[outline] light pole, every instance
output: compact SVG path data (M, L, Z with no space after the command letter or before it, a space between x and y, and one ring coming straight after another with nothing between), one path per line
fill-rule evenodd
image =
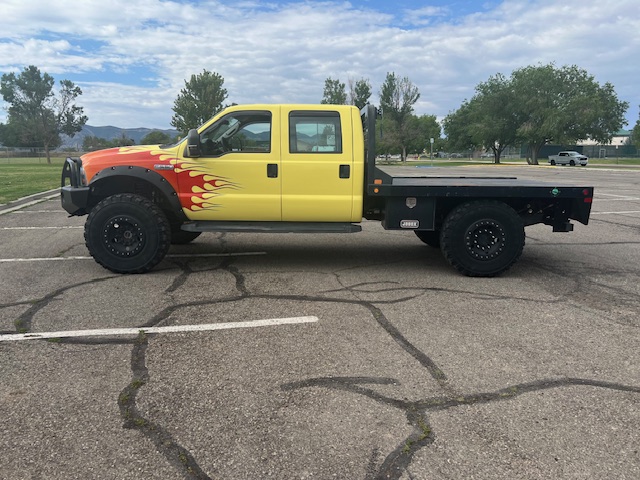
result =
M433 167L433 150L434 138L430 138L430 154L431 164Z

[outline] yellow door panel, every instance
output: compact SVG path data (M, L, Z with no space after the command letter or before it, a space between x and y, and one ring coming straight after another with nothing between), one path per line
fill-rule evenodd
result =
M283 106L281 113L281 132L288 132L288 136L283 136L282 155L282 220L289 221L350 222L353 218L354 166L350 110L328 106L311 111L291 106ZM363 189L361 183L357 188Z
M277 119L277 106L268 108L252 110L228 109L225 113L200 129L202 156L195 158L181 158L176 167L180 189L180 200L187 217L192 220L225 221L278 221L282 220L281 207L280 125Z

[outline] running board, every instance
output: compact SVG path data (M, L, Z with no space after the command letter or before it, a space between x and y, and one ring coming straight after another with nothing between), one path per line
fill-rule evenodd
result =
M256 233L260 232L269 233L353 233L362 231L362 226L349 223L317 222L229 222L207 221L198 221L182 224L181 230L192 232L251 232Z

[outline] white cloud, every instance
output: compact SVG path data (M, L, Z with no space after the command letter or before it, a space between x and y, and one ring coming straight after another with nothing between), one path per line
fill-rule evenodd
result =
M151 128L168 128L172 113L171 109L175 95L174 89L163 88L149 88L110 83L80 83L83 92L81 104L89 118L89 124L96 126L104 126L108 125L126 128L146 127Z
M173 101L189 76L205 69L222 74L231 101L239 103L264 102L318 102L321 98L325 78L370 78L376 102L378 89L388 71L409 77L419 88L422 95L415 111L443 116L473 94L474 86L498 72L508 75L516 68L538 63L575 64L585 69L600 82L613 82L619 97L632 103L628 118L635 124L640 95L636 87L638 74L636 57L640 47L640 16L629 14L637 10L637 0L531 0L508 0L466 17L451 19L455 12L436 7L427 7L397 14L410 29L395 26L393 16L358 6L359 2L304 2L280 4L249 1L232 3L215 1L189 2L151 0L125 1L5 0L3 7L3 29L0 35L0 73L19 70L32 63L57 78L76 78L85 93L80 99L93 125L168 127ZM86 73L94 75L90 82L82 79ZM95 82L102 73L109 81Z
M433 23L433 20L450 15L450 9L446 7L427 6L417 9L405 10L404 14L403 23L407 25L418 26L424 27Z
M67 72L71 70L77 72L99 70L103 67L101 60L97 58L83 55L82 51L65 40L46 40L29 38L20 43L13 41L0 44L0 59L2 59L2 72L11 71L19 72L27 65L35 65L43 71L52 75Z

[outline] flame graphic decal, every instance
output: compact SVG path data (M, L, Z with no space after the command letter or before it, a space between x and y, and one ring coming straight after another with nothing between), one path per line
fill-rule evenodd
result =
M147 146L130 146L126 147L119 147L118 154L128 155L133 154L138 154L139 157L142 157L142 154L146 153L153 157L158 157L158 160L163 161L171 161L176 159L173 151L169 151L167 154L167 150L157 148L151 148L151 149Z
M239 185L233 182L228 178L215 175L204 165L190 159L180 159L176 158L170 161L175 167L176 173L188 172L188 178L191 180L190 187L193 194L190 198L191 204L188 208L192 211L211 210L215 210L221 207L221 204L215 201L223 194L223 190L235 190L239 189Z
M161 161L166 162L174 166L174 171L179 174L183 173L180 179L180 189L186 192L190 190L192 194L189 198L189 202L183 206L187 209L194 212L201 211L210 211L219 209L222 205L218 201L224 190L236 190L240 188L238 184L233 182L228 178L216 175L205 165L192 159L186 159L178 157L173 152L169 153L165 150L158 148L152 148L137 146L119 148L119 154L140 154L147 153ZM184 203L185 197L181 197Z

